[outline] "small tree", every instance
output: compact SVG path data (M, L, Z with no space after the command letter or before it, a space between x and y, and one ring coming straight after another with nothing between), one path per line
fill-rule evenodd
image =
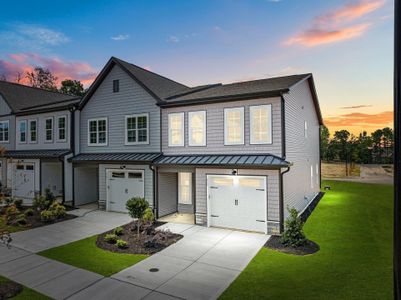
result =
M287 208L287 209L290 214L285 223L285 227L284 232L281 238L281 242L286 246L296 247L304 245L306 242L306 238L303 232L303 226L304 224L300 218L296 209L291 207L291 209Z
M141 225L143 221L143 219L145 212L149 206L148 202L143 198L139 197L135 197L130 199L126 202L126 207L128 211L130 216L137 219L137 234L139 235Z

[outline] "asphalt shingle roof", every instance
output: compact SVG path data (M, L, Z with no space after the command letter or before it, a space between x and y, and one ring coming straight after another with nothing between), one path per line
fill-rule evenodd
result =
M39 107L44 107L48 105L58 105L61 107L68 102L79 102L79 98L75 96L66 95L61 93L48 91L19 84L4 81L0 81L0 94L4 99L10 107L14 113L18 113L30 110L36 109Z

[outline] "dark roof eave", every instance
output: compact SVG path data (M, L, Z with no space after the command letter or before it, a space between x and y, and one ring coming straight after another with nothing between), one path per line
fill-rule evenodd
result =
M157 163L153 163L153 165L158 166L178 166L176 165L183 166L191 166L201 168L211 168L209 167L216 168L228 168L226 167L233 168L240 168L244 169L248 168L253 169L255 168L260 169L276 169L278 170L282 168L286 168L292 165L290 163L286 164L276 165L257 165L237 164L207 164L183 164L177 163L179 164L173 163L160 163L160 164L156 162Z
M150 164L154 161L152 160L112 160L114 159L106 160L83 160L85 159L79 160L74 160L73 156L72 158L69 158L68 161L74 163L74 164L91 163L116 163L121 164L119 163L130 164Z
M21 111L14 114L17 116L24 116L33 114L37 114L42 113L59 111L68 110L71 108L78 108L79 105L77 104L71 104L73 105L68 105L60 107L49 108L45 109L44 108L35 110L31 110Z
M178 101L164 101L157 104L161 107L174 107L181 106L194 105L208 103L215 103L229 101L237 101L253 99L261 98L266 97L280 97L281 95L289 92L289 89L281 89L273 91L266 92L252 93L237 95L230 95L218 97L212 97L195 99Z

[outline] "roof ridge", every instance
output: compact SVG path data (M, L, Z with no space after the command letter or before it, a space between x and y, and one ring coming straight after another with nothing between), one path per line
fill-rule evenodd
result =
M2 83L11 84L19 87L28 88L32 89L46 92L53 93L70 97L74 97L73 96L56 91L46 90L46 89L30 86L18 83L12 82L1 80L0 79L0 83Z
M303 73L301 74L295 74L280 76L269 77L257 79L252 80L240 81L233 82L224 84L222 84L222 86L226 86L231 85L244 83L255 82L266 80L279 79L293 77L297 76L302 77L304 77L312 75L312 73Z

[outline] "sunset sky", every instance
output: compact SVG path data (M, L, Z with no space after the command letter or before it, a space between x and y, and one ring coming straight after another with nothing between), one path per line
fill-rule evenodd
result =
M37 65L49 68L59 79L69 78L78 79L88 86L110 57L115 56L191 86L219 82L225 83L298 73L313 73L325 123L331 130L346 129L356 134L363 130L369 131L379 128L392 125L393 2L389 0L322 1L318 0L197 0L163 1L20 1L5 1L0 11L0 75L5 75L9 81L15 80L16 72L25 72Z

